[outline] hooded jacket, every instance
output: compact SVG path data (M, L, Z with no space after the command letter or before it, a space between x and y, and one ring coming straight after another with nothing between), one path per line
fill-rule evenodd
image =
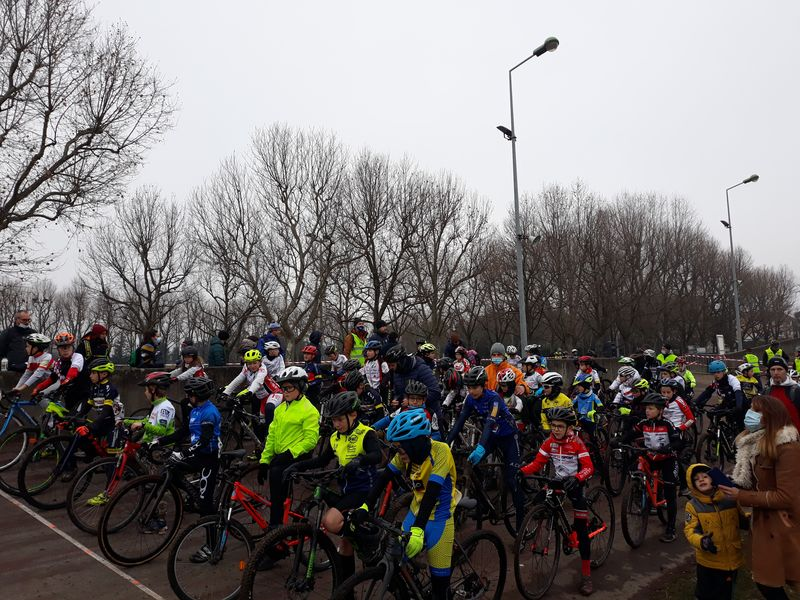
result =
M685 506L686 515L684 527L684 533L689 543L695 550L697 563L708 568L730 571L740 568L744 562L744 557L739 529L746 517L735 501L729 499L715 487L711 495L703 494L693 485L692 476L697 468L707 465L695 464L687 468L686 479L692 497ZM703 537L709 534L718 551L714 553L702 549L701 542Z
M800 431L800 388L788 375L783 382L777 383L773 380L770 381L771 384L767 394L768 395L778 399L783 403L789 413L795 427Z

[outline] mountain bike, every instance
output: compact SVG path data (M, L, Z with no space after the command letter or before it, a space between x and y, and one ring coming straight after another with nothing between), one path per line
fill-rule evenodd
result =
M262 416L248 412L244 407L241 398L234 396L225 396L221 390L214 404L218 404L221 417L220 433L221 447L225 450L234 450L246 447L253 457L263 451L264 441L256 432Z
M368 517L367 523L375 526L383 534L378 551L372 554L380 560L366 562L367 568L346 579L335 591L332 600L348 600L355 598L366 600L402 599L427 600L430 596L430 578L423 554L410 560L405 558L405 548L410 535L380 518ZM492 531L476 531L468 536L461 542L454 540L451 564L452 570L450 585L452 598L471 600L484 599L499 600L504 592L507 563L505 548L499 536Z
M622 449L634 455L638 455L637 468L630 473L631 483L628 492L623 499L621 521L623 537L631 548L638 548L643 542L646 534L648 522L651 512L654 508L661 523L666 524L666 501L663 496L663 488L664 484L659 472L651 470L649 463L645 457L647 450L643 448L626 445L621 445Z
M731 464L735 462L736 447L735 442L736 433L735 426L727 420L735 411L731 409L711 409L699 409L700 413L706 415L709 419L708 427L698 438L695 452L696 460L724 471L727 463Z
M526 516L514 541L514 571L518 592L528 600L534 600L544 597L550 588L556 576L561 553L568 555L578 551L577 535L567 517L563 504L567 496L560 481L538 476L524 478L538 481L543 487L539 495L544 498ZM610 554L615 533L614 507L611 496L604 487L597 486L584 490L588 509L588 533L591 544L591 568L600 568Z

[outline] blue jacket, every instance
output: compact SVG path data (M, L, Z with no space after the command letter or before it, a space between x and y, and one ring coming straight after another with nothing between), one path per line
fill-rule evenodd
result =
M573 406L580 419L581 418L587 418L586 415L591 411L595 410L597 406L602 406L602 403L598 396L593 392L592 392L578 394L573 400Z
M217 454L219 450L221 417L219 412L215 405L209 399L201 405L193 408L190 414L189 425L189 429L191 446L190 451L200 454Z
M257 343L257 348L263 355L267 354L265 352L264 346L266 342L273 341L280 343L280 354L285 357L285 349L277 336L270 332L268 332L260 337Z
M491 390L484 390L482 396L476 400L468 394L458 419L448 435L447 442L451 442L456 438L467 419L471 414L476 414L479 420L483 422L483 426L480 444L485 446L491 434L500 437L511 435L517 432L515 421L503 399L495 392Z
M405 374L400 374L395 370L393 380L393 398L397 400L404 398L406 384L408 380L416 380L426 385L428 389L426 404L429 408L439 404L441 399L441 391L439 383L432 370L425 363L420 357L414 357L415 363L411 370Z

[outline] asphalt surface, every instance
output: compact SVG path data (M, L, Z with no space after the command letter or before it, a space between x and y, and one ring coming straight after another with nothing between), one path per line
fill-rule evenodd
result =
M114 600L172 599L176 597L169 585L166 572L167 551L149 564L133 568L119 568L107 562L97 548L96 538L77 529L63 510L39 512L28 507L20 500L0 493L0 580L4 598L31 600L81 600L102 594L105 599L112 594ZM615 499L616 523L613 550L605 564L594 573L595 599L641 598L651 590L655 582L687 561L693 554L682 535L671 545L657 541L664 529L655 515L650 518L647 540L638 550L631 550L625 542L619 524L619 499ZM583 597L577 594L580 566L578 555L562 556L557 577L547 597L572 599ZM506 542L508 568L504 598L520 598L514 579L512 541L503 528L495 529ZM194 515L187 515L183 525L193 522ZM680 533L682 510L678 510L678 528Z

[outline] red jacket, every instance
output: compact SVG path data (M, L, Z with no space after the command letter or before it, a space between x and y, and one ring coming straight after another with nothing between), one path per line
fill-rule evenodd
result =
M533 475L542 470L549 461L553 463L555 474L555 479L561 480L574 475L579 481L584 482L588 480L595 471L587 448L581 439L573 433L560 440L551 436L543 442L534 460L521 468L522 472L527 475Z

